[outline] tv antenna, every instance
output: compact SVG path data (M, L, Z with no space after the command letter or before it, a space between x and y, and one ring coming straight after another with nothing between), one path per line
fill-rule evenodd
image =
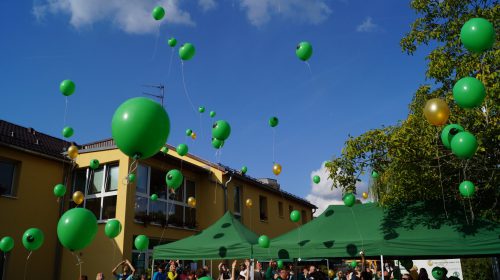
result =
M165 88L166 87L162 84L154 85L150 85L146 84L141 86L146 87L155 88L159 90L160 94L155 94L147 92L142 92L142 94L158 98L159 99L160 99L162 107L164 106Z

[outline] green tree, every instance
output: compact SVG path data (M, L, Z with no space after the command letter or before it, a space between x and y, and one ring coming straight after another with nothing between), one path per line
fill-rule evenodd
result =
M340 155L327 162L326 166L334 183L332 187L338 187L346 191L356 191L355 186L361 175L370 170L377 170L380 176L372 186L373 191L381 204L385 205L402 202L442 199L446 201L462 201L478 215L500 221L500 182L499 178L500 156L500 120L499 113L500 85L499 81L500 43L498 37L500 33L500 5L497 1L477 0L413 0L410 4L419 17L411 24L411 29L400 42L402 50L411 56L421 45L428 45L434 48L427 56L428 66L425 74L430 84L420 86L414 95L410 104L408 117L394 125L368 131L357 137L349 137ZM478 151L472 159L466 160L459 159L443 146L439 137L442 127L436 127L429 124L422 113L427 100L437 97L445 99L451 110L450 123L458 123L477 137L479 144ZM460 31L463 24L472 17L483 17L490 21L495 27L497 39L493 49L481 54L470 53L460 43ZM452 89L456 81L467 76L476 77L482 81L488 91L482 108L464 110L453 102ZM473 198L467 202L460 197L458 186L465 179L472 181L476 186L477 191Z

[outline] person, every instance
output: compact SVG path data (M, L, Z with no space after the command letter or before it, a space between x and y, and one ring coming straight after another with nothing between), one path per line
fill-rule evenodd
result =
M218 280L229 279L231 278L230 273L228 268L226 264L221 262L218 266L219 271L219 275Z
M333 279L336 280L346 280L346 278L343 273L343 271L338 271L335 278Z
M265 280L273 280L274 278L275 273L276 275L276 271L277 263L275 261L271 260L265 274Z
M88 280L88 277L85 275L81 275L79 280Z
M410 274L406 273L402 276L402 280L413 280L413 279Z
M256 261L254 269L254 280L264 280L264 275L262 271L262 264L258 261Z
M382 271L378 269L376 270L378 271L376 271L374 279L377 280L383 279L382 278Z
M164 271L164 267L161 265L160 264L157 268L157 272L154 273L153 276L152 280L166 280L166 276L167 277Z
M418 280L430 280L428 276L427 270L424 268L420 268L420 270L418 276Z
M125 260L119 263L112 271L113 276L118 280L132 280L135 273L135 269L127 258ZM122 273L118 274L116 272L121 265L122 267Z
M289 274L289 280L297 280L296 276L294 272L294 269L293 264L289 264L288 268Z
M170 266L169 271L167 275L168 279L171 280L176 280L178 275L177 272L176 268L175 263L171 263Z
M303 269L302 273L299 274L298 280L304 280L308 279L309 269L309 267L308 266L304 266Z
M370 268L369 267L365 267L365 269L361 274L360 276L361 280L371 280L373 279L373 275Z
M100 273L97 273L96 278L96 280L104 280L105 278L103 273L102 272L98 272Z
M323 274L319 271L318 271L314 265L311 265L309 268L308 275L307 279L310 280L324 280L324 278Z
M148 279L146 274L141 274L140 279L141 280L147 280Z
M289 272L285 269L281 269L279 272L278 276L276 276L275 280L289 280Z

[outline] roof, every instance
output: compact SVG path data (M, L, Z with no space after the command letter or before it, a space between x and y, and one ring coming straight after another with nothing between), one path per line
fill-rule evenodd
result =
M0 145L3 145L42 154L46 156L60 160L65 160L66 158L63 154L72 143L37 131L32 128L28 128L21 126L2 120L0 120Z

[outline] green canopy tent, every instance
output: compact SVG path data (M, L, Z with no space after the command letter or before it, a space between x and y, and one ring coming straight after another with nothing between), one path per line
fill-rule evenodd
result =
M253 232L247 228L228 211L225 215L212 225L204 230L194 235L172 243L156 246L153 248L153 258L156 260L164 259L194 260L203 259L209 260L218 259L244 259L252 256L254 245L257 244L258 236Z
M278 259L328 257L339 257L346 258L359 256L359 251L363 250L366 256L429 257L496 255L500 254L500 224L478 219L472 220L470 210L466 213L457 205L447 205L450 215L446 218L442 203L428 202L395 206L385 209L373 203L363 204L357 204L351 208L341 205L331 205L320 216L306 224L271 240L270 248L254 248L254 258L273 258Z

